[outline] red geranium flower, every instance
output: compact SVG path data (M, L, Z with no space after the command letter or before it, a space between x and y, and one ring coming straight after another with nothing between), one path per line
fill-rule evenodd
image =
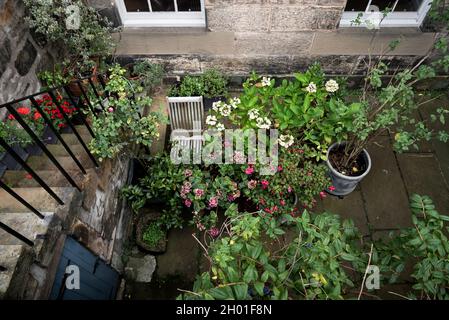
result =
M21 107L17 109L17 112L22 115L28 115L30 113L30 109L25 107Z

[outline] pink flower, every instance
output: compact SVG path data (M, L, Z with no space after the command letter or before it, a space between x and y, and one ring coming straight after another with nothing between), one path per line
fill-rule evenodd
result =
M214 227L212 228L208 231L208 232L212 238L217 238L220 234L220 230L218 228Z
M204 195L204 190L202 189L195 189L194 191L195 197L200 198Z
M283 200L280 200L280 204L281 206L285 206L286 203L285 200L281 199Z
M289 194L290 193L292 192L292 189L290 185L287 190Z
M250 175L254 173L254 168L250 166L247 168L246 167L245 173L248 175Z
M113 113L115 111L113 107L109 107L108 110L108 112Z
M334 186L330 186L328 189L332 192L333 191L336 189Z
M192 176L193 173L192 172L190 169L186 169L184 172L185 177L189 177Z
M235 200L235 199L234 195L231 194L230 196L229 194L227 198L229 202L231 202Z
M320 198L323 199L326 197L326 193L323 191L322 190L319 194Z
M269 183L267 180L263 180L261 181L262 187L262 189L266 189L268 187Z
M247 185L250 190L251 190L255 189L257 185L257 181L255 180L251 180L249 181L248 181Z
M190 207L192 203L191 200L187 199L184 201L184 203L186 207Z
M209 206L212 208L214 208L218 206L218 201L217 197L213 197L211 198L210 198L209 202Z
M281 172L283 169L281 165L279 165L278 168L278 172Z

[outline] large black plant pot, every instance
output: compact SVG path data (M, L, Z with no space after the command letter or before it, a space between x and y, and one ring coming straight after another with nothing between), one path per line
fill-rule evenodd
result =
M14 157L6 152L0 154L0 163L1 163L7 168L5 169L14 170L19 170L23 167L14 159ZM26 150L21 147L17 145L16 146L12 146L12 149L19 155L21 159L25 161L29 158L29 154Z
M39 156L43 154L43 150L36 144L32 144L25 147L25 149L31 157L32 156Z
M207 112L212 109L212 106L214 102L223 101L225 102L226 100L226 98L221 96L217 97L215 97L209 98L203 97L204 111Z

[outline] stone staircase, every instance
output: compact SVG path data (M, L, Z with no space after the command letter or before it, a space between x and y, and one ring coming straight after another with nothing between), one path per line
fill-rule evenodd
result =
M70 217L70 212L79 208L83 194L72 186L46 155L37 156L32 156L26 161L30 166L51 188L63 201L65 205L60 205L24 170L17 171L7 170L1 178L3 182L10 187L36 209L44 215L44 219L41 219L4 190L0 188L0 221L35 243L32 247L28 245L0 228L0 299L33 299L40 295L32 290L42 285L42 281L47 281L51 287L50 279L44 279L42 270L55 263L54 252L57 248L57 240L71 224ZM87 177L81 171L60 142L56 144L46 146L49 150L82 190ZM61 136L69 146L88 174L95 171L95 166L73 133L66 133ZM86 144L92 139L85 126L76 126L77 130ZM45 298L41 293L41 298Z

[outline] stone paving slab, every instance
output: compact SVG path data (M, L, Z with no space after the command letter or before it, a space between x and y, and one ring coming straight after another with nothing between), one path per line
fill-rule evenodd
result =
M433 154L398 154L398 159L406 187L409 194L417 193L421 195L427 195L431 197L435 204L437 210L442 213L449 213L449 189L444 179L437 160Z
M328 195L327 197L322 200L319 200L317 206L314 210L314 212L319 213L326 211L331 213L338 214L342 220L349 219L353 220L354 224L359 230L362 235L368 235L369 233L368 223L364 207L362 195L360 190L356 190L350 194L343 199L339 199L338 197Z
M408 205L408 196L399 170L397 164L394 152L392 150L388 137L379 137L376 143L371 144L368 149L372 162L372 167L371 171L364 179L360 185L364 199L368 218L368 222L372 229L394 229L411 226L411 216Z

